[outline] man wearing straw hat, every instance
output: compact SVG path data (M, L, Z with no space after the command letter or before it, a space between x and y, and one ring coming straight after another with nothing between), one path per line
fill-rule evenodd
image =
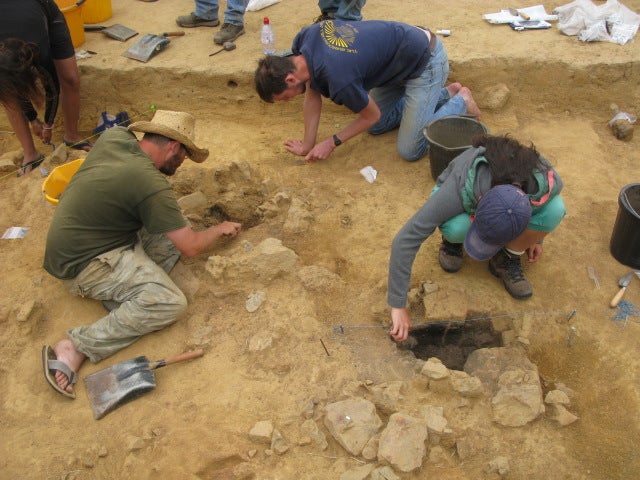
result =
M220 237L235 237L241 230L240 223L224 222L202 231L194 231L182 215L173 190L165 175L173 175L187 156L196 163L204 162L210 153L194 144L195 118L189 113L158 110L151 121L136 122L128 127L113 127L102 135L66 188L53 217L48 234L43 266L50 274L62 280L67 288L74 294L95 299L114 307L109 313L92 324L67 330L68 338L61 340L53 347L45 345L42 351L43 368L46 380L59 394L75 399L73 388L79 368L86 359L98 362L136 341L144 334L161 329L175 322L186 310L187 300L168 275L181 255L193 256L208 250ZM139 140L133 132L143 133Z

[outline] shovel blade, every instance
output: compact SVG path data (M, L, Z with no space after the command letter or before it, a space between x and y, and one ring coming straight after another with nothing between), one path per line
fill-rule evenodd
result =
M155 388L156 382L153 370L149 369L149 360L144 355L117 364L89 375L84 378L88 396L95 419L100 419L112 411L124 404L141 396Z

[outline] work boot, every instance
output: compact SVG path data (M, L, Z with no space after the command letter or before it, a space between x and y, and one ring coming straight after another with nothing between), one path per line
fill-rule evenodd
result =
M191 13L188 15L179 16L176 20L177 25L187 28L200 27L200 26L215 27L219 25L220 23L218 19L210 20L204 19L199 17L194 14L196 13Z
M526 279L521 265L520 256L509 253L505 249L501 249L495 256L490 259L489 264L489 270L495 276L502 279L505 288L510 295L517 299L525 299L532 296L532 288L528 280Z
M228 23L224 23L219 32L216 33L214 37L214 44L222 45L226 42L230 42L234 40L239 36L245 33L243 25L236 25Z
M439 264L443 270L450 273L454 273L460 270L462 266L463 254L463 248L462 244L448 242L443 236L439 252Z

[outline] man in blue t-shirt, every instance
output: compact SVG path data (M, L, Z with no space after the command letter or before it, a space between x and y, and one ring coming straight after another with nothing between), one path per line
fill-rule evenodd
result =
M266 102L285 101L304 93L304 138L300 140L289 140L285 143L287 150L310 161L326 159L336 147L367 129L371 134L380 134L399 127L397 147L399 154L408 161L418 160L427 153L428 143L422 132L423 127L433 120L449 115L470 113L479 117L480 111L469 89L457 83L444 87L449 71L448 59L443 45L430 30L398 22L380 21L353 21L328 20L305 28L295 36L292 47L293 55L288 57L268 56L260 61L255 74L256 89L261 98ZM316 143L323 96L340 105L344 105L357 114L358 118L330 137Z

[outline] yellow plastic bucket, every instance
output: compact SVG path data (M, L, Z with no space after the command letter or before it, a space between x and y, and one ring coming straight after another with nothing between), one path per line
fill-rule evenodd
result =
M112 5L111 0L86 0L82 7L82 18L85 24L93 24L102 22L112 17Z
M44 180L42 187L42 191L45 198L50 204L57 205L59 202L59 198L64 191L67 185L73 176L83 163L84 158L80 158L64 164L60 165L52 170L48 177Z
M85 41L84 23L82 17L82 6L85 0L54 0L63 14L69 30L74 48L82 45Z

